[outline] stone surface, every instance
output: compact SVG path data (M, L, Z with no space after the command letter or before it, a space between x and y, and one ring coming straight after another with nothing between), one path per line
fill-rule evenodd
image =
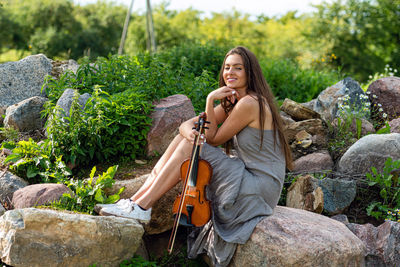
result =
M312 135L320 135L325 136L326 134L326 130L321 119L309 119L309 120L305 120L296 122L285 126L284 131L288 139L289 143L293 142L297 133L303 130L307 132Z
M172 213L172 207L175 199L181 191L182 184L179 183L160 198L154 205L152 209L151 221L144 227L147 234L157 234L162 233L171 229L174 223L174 219ZM125 187L125 189L120 196L122 198L129 198L135 194L138 190L145 182L149 176L149 174L147 174L134 179L122 180L117 180L111 189L106 191L107 194L114 194L118 192L120 188Z
M33 130L39 130L43 128L45 121L41 116L41 112L47 99L39 96L35 96L24 100L14 105L9 106L6 111L6 116L4 122L5 127L11 127L21 132L25 132Z
M396 118L398 119L394 119L389 122L389 126L391 127L390 131L392 132L390 133L400 133L400 118Z
M66 89L58 100L56 104L64 110L64 114L60 114L60 117L65 117L63 116L69 117L70 108L73 101L74 95L75 90L71 89ZM87 93L86 93L82 95L79 95L78 102L81 107L82 111L83 110L87 101L91 96Z
M333 179L329 178L325 178L318 181L318 184L322 189L324 197L324 210L331 214L336 214L340 213L351 204L354 199L356 195L356 188L357 190L356 182L351 180Z
M297 172L299 171L303 172L310 171L332 170L334 166L334 163L328 151L320 151L303 156L294 161L294 166L295 166L293 171Z
M57 200L65 193L73 193L66 185L62 184L49 184L36 184L27 186L18 190L14 192L12 202L13 207L17 209L38 206L46 204Z
M338 165L338 169L340 172L364 174L367 172L371 172L371 167L374 166L380 171L383 169L384 163L389 156L394 160L400 159L400 133L392 133L390 134L371 134L363 137L353 144L344 154L340 160Z
M366 266L400 266L400 223L389 221L386 222L377 227L376 227L371 224L363 224L363 225L351 223L347 224L347 227L361 240L362 240L366 248Z
M339 99L347 95L349 96L349 102L354 106L361 108L363 105L363 101L360 97L360 95L365 95L364 91L363 91L358 83L349 77L348 77L329 87L320 93L315 101L313 110L321 114L322 118L328 121L331 121L338 116L338 105L343 103L343 101Z
M345 225L337 221L321 215L298 209L278 206L276 207L272 216L267 217L258 223L253 233L248 241L243 245L238 246L231 262L230 266L331 266L364 266L364 260L365 246Z
M322 190L317 184L319 181L310 175L305 175L297 178L295 182L288 188L286 202L286 206L294 208L301 209L317 213L322 213L324 203Z
M28 182L18 177L7 171L5 172L1 172L0 175L0 201L4 203L4 202L11 203L12 197L13 197L13 193L19 189L24 187L28 185Z
M369 97L372 106L380 104L383 110L383 112L387 114L387 119L390 120L400 117L400 77L386 77L377 80L370 84L366 92L370 92ZM372 117L378 118L382 117L378 109L371 109Z
M293 119L297 121L311 119L319 119L321 118L320 114L309 108L301 104L287 98L286 98L282 104L280 108L281 110L290 115Z
M144 232L142 227L136 220L107 216L94 216L82 214L69 213L51 210L29 208L27 209L18 209L7 211L0 219L0 249L1 261L9 265L17 267L22 266L39 267L50 266L80 266L85 267L93 265L100 266L118 266L121 261L131 258L139 246Z
M194 109L190 99L183 95L173 95L163 99L156 105L151 115L152 121L152 125L147 136L147 153L149 156L157 154L163 154L170 143L178 133L180 124L189 119L195 117Z
M0 65L0 106L5 107L18 103L34 96L44 96L41 92L41 88L43 84L45 76L50 75L52 68L51 60L42 54L33 55L16 62L8 62Z
M295 122L288 114L282 111L280 111L280 115L284 125L286 126L287 125L291 124Z

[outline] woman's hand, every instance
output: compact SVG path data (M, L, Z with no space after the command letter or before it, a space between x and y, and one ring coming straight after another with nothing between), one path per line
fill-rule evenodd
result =
M192 128L195 127L195 122L197 122L197 117L195 117L181 124L180 128L179 126L179 131L182 136L187 139L190 143L194 144L195 139L199 134L199 132L195 129ZM204 135L202 134L200 137L199 144L202 145L205 141L206 140Z
M219 100L225 98L226 98L232 103L234 103L236 98L237 94L236 90L226 86L224 86L215 90L210 93L209 94L207 98L211 100Z

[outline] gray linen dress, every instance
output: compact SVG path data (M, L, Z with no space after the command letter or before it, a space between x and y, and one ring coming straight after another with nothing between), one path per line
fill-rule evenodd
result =
M210 184L207 188L207 197L211 200L212 216L210 221L203 227L194 229L188 236L188 258L196 258L199 254L207 253L215 266L224 266L228 265L235 251L237 244L244 244L249 238L258 222L265 216L271 215L279 199L285 176L285 158L280 146L278 136L275 144L272 130L264 130L263 145L260 151L260 130L250 127L244 127L234 138L234 146L239 157L229 157L218 148L204 143L201 153L201 158L207 160L213 168L213 173Z

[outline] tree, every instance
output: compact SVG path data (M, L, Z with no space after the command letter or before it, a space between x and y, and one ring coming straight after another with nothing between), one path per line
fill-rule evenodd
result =
M383 72L384 66L388 64L394 67L400 67L400 30L400 0L376 0L372 1L364 0L349 0L345 1L337 0L330 4L325 2L317 7L316 21L313 25L313 33L309 36L315 40L318 38L325 39L332 43L332 52L337 56L337 60L333 64L344 69L344 71L353 75L361 81L367 80L368 76L376 72Z

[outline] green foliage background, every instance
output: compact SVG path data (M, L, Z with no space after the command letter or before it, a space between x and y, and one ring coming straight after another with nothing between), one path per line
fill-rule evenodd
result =
M276 60L290 60L305 68L340 70L364 83L372 73L383 72L386 63L395 68L400 69L400 12L400 0L334 0L317 5L314 12L300 15L293 11L278 17L267 17L261 13L255 18L235 10L217 13L204 17L201 11L190 9L180 11L170 10L167 2L153 7L153 16L158 50L163 51L184 43L215 44L220 47L247 46L259 56ZM107 57L110 53L115 54L118 48L127 7L105 0L83 6L77 5L71 0L0 0L0 61L14 60L30 54L43 53L53 59L57 58L64 59L70 58L77 59L87 56L92 60L100 56ZM131 17L124 53L133 56L146 50L146 21L144 12L134 11Z

